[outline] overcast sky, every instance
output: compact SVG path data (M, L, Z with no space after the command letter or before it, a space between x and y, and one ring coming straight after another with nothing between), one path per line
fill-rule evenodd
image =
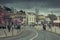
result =
M27 11L31 11L35 12L36 7L38 10L39 8L39 14L45 14L52 13L49 11L53 11L54 14L59 15L60 15L60 0L0 0L0 4L1 4L5 5L9 7L13 7L18 10L21 10L22 9L26 11L27 13Z

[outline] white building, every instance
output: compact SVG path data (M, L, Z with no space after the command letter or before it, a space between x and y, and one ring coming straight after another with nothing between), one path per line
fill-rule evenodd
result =
M27 21L28 25L33 24L31 23L36 23L36 17L35 13L31 12L28 12L27 15Z

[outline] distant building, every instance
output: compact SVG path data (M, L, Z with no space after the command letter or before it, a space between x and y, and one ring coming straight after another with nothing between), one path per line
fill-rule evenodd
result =
M33 24L31 23L35 24L36 22L36 14L32 12L28 12L27 15L27 21L28 25Z
M2 9L0 7L0 27L2 25L4 21L3 16L4 18L4 13Z
M11 14L11 17L14 18L20 18L22 22L22 24L26 24L26 13L21 11L20 11L15 14Z
M60 24L60 17L57 16L57 20L53 20L55 21L53 22L55 26L59 26Z
M45 18L45 16L43 15L38 15L39 20L44 20Z
M18 12L17 10L12 7L11 8L11 12L15 14Z
M41 20L42 22L45 18L45 16L43 15L38 15L38 24L41 24Z
M4 7L0 7L0 28L2 28L2 26L7 24L8 20L7 22L7 19L10 18L10 14L13 14L11 13L3 8ZM5 25L4 27L6 27Z
M45 19L48 23L51 22L50 18L47 16L45 16Z

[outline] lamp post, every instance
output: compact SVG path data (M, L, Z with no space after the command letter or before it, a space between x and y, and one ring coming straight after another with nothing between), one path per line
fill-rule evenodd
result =
M36 21L38 25L38 17L39 9L36 8L35 10L36 14Z

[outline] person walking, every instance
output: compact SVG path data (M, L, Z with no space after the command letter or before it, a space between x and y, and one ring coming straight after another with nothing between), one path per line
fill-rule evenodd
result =
M52 25L50 21L48 24L49 29L51 29L51 25Z
M17 32L18 34L20 30L21 32L21 19L19 18L18 18L15 20Z
M17 18L15 21L17 28L18 29L22 28L21 27L21 22L20 18Z
M46 30L46 21L45 20L41 22L42 26L43 26L43 30Z
M9 33L11 31L12 25L12 19L10 17L8 20L7 26Z

